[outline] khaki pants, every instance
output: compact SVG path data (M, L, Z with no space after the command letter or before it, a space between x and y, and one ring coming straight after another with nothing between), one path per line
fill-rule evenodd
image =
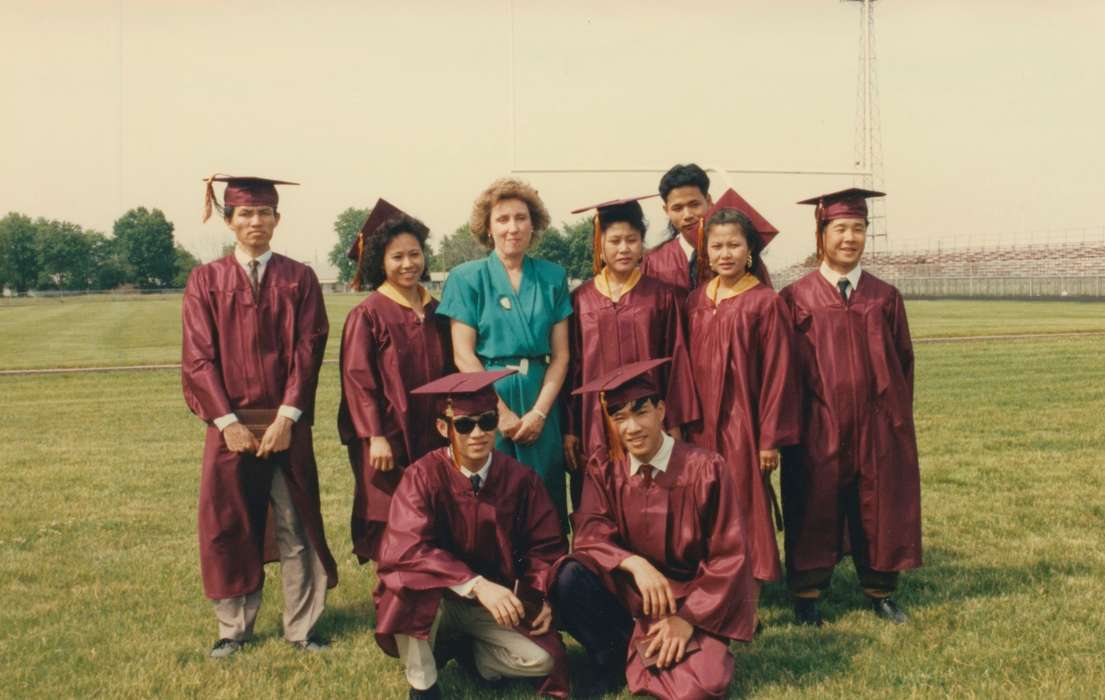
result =
M288 641L295 642L307 640L324 607L327 585L327 574L301 524L291 499L282 470L276 469L273 476L270 497L275 524L275 539L280 552L284 603L283 625L285 637ZM248 595L214 601L215 614L218 621L220 638L244 641L251 637L255 620L261 604L262 591L258 590Z
M547 652L520 632L500 625L482 605L465 603L444 598L438 610L428 641L401 634L394 635L409 685L418 690L426 690L437 682L437 668L432 649L439 636L445 639L466 636L472 639L475 664L480 675L487 680L496 680L503 677L541 677L553 672L554 660Z

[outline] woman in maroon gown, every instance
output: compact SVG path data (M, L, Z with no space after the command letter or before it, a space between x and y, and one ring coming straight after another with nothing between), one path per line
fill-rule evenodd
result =
M702 422L689 438L697 445L721 453L735 478L738 506L747 523L753 576L758 582L779 580L782 574L772 517L777 506L769 474L779 465L779 448L799 441L799 414L791 365L792 345L788 309L764 278L761 252L773 233L754 223L751 207L731 190L723 196L708 217L705 232L710 267L718 276L692 292L687 301L694 375L701 400Z
M683 426L698 419L698 411L685 335L683 315L677 291L665 283L642 275L640 268L646 225L639 198L610 201L595 206L594 277L572 293L573 313L569 320L570 358L566 395L583 385L628 363L664 357L672 357L671 365L660 369L660 384L668 387L664 400L668 409L665 427L675 437L681 437ZM578 507L582 478L582 466L597 453L605 454L608 449L603 413L596 394L569 397L566 435L564 439L566 459L572 474L573 505Z
M453 370L448 319L435 314L437 303L420 283L426 277L424 247L429 232L426 226L381 199L377 202L348 255L358 263L354 287L365 284L376 289L348 313L341 345L341 402L339 410L339 434L348 451L355 482L351 527L353 550L361 563L377 558L380 539L386 525L391 496L399 482L404 467L444 444L436 432L424 429L435 417L431 400L409 395L409 391Z

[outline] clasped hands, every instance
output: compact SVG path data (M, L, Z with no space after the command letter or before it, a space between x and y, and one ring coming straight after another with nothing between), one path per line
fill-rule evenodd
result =
M520 417L504 405L499 408L500 415L499 430L503 436L521 445L526 446L530 445L537 441L547 420L534 410L530 410Z
M497 623L505 627L514 627L520 625L525 617L525 610L522 601L509 589L486 579L480 579L472 589L477 599L483 607L489 611ZM541 610L530 625L530 634L537 636L545 634L551 627L553 615L552 610L547 601L543 601Z
M273 454L289 450L291 443L293 421L289 417L279 416L267 429L259 442L253 434L247 427L240 422L235 422L227 426L222 432L224 440L229 451L237 453L251 453L262 459L267 458Z

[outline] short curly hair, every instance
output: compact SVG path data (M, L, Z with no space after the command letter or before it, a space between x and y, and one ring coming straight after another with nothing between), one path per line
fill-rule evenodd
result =
M550 223L550 216L536 189L524 181L512 178L500 178L491 183L475 200L469 222L470 229L473 235L480 244L489 249L494 249L494 244L489 234L491 212L495 205L504 200L517 199L526 203L533 226L534 242Z
M387 245L398 236L405 233L413 236L418 240L424 256L428 261L426 246L429 230L421 221L405 214L400 214L387 219L374 234L366 237L364 250L361 260L358 276L362 283L373 289L377 288L386 281L384 258ZM425 281L429 279L428 264L424 267L421 279Z

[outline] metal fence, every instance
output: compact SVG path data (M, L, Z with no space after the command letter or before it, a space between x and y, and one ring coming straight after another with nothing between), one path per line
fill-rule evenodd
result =
M1057 276L1008 276L1004 277L962 276L898 276L879 275L882 279L898 288L905 297L942 298L972 298L1105 299L1105 274L1097 275ZM772 281L776 289L780 289L807 273L803 271L798 274L781 273L773 276Z

